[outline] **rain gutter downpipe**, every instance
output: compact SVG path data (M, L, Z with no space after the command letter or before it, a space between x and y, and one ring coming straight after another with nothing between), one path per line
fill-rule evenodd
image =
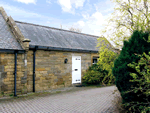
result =
M15 51L15 65L14 78L14 96L16 97L17 96L16 91L16 82L17 70L17 52L19 51Z
M35 46L35 49L33 51L33 92L35 92L35 64L36 54L37 46Z

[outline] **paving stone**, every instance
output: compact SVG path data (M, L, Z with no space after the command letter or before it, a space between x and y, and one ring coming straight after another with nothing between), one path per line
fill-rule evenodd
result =
M112 102L114 95L111 93L117 88L114 86L109 86L111 87L98 88L94 88L83 90L76 91L72 92L60 93L61 94L52 95L44 97L35 97L34 99L18 100L11 102L13 101L0 102L0 111L5 113L9 112L22 113L32 113L36 112L41 113L117 113L115 110L116 108Z

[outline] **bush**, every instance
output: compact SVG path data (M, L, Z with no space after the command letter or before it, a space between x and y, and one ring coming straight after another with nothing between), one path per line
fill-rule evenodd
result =
M102 51L100 51L100 55L98 63L99 64L101 69L104 70L105 70L109 73L107 74L105 74L105 76L102 81L104 84L109 84L107 85L111 84L114 84L115 82L115 78L112 73L112 69L114 66L114 61L118 56L118 54L114 52L113 51L108 49L109 48L104 48L104 50Z
M115 60L118 56L117 52L115 52L113 47L112 47L107 39L103 37L100 37L98 40L99 42L97 46L100 47L99 50L99 59L98 63L100 67L102 70L105 70L109 73L105 74L105 76L102 81L103 83L108 85L116 83L115 82L115 78L112 73L112 69L114 66L114 62Z
M95 65L90 66L88 70L85 74L82 79L83 81L83 83L91 85L96 85L101 84L103 79L105 76L106 75L109 73L105 70L103 70L99 67L101 66L97 64L93 64Z
M113 75L114 75L116 79L115 83L119 90L123 99L123 103L137 102L141 102L144 100L141 98L145 98L145 96L143 95L141 95L140 100L137 94L141 92L133 93L135 92L130 92L126 93L126 91L134 90L132 89L138 87L139 82L136 81L132 82L129 80L133 80L133 76L131 76L131 73L137 73L136 70L128 66L128 64L133 63L133 62L137 64L141 57L139 55L141 55L142 55L144 51L147 55L150 50L149 38L149 34L148 33L144 33L141 31L134 31L134 32L129 40L130 41L124 41L124 45L121 52L119 56L115 61L113 70ZM141 77L143 76L138 76ZM138 55L136 54L140 54ZM144 82L143 80L142 82Z
M135 112L145 112L149 111L150 113L150 105L149 107L150 101L150 53L149 51L149 55L148 55L144 53L142 54L144 55L139 55L137 56L141 57L139 61L137 62L139 63L137 63L134 62L127 65L135 71L133 74L131 71L130 75L133 79L130 80L130 82L138 83L136 87L131 87L132 89L124 93L129 93L131 92L137 95L138 96L138 100L137 101L133 101L127 104L125 104L125 107L128 109L130 109L130 111Z

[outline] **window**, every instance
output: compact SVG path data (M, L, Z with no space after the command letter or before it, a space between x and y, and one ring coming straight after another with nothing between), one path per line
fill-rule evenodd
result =
M92 64L96 64L98 62L98 58L100 57L93 57L93 61Z

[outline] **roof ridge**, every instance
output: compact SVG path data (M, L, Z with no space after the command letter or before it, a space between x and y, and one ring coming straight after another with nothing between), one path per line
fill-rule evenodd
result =
M89 34L81 33L73 31L62 29L51 27L37 24L30 23L18 21L15 20L16 23L29 24L29 25L40 26L42 27L54 29L63 31L72 32L73 33L85 35L94 37L99 38L100 36L91 35Z

